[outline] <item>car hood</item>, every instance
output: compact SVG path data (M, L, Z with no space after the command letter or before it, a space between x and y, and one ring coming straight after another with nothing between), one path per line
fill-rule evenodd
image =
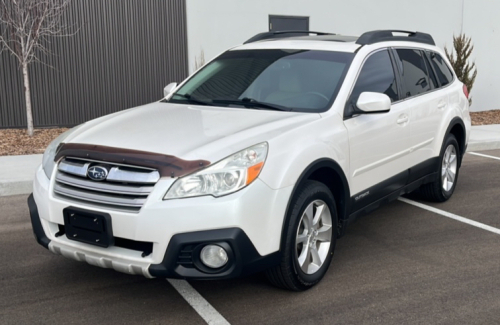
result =
M175 156L185 159L204 159L214 162L231 154L255 144L270 140L274 137L304 124L319 119L321 115L314 113L302 113L236 108L174 104L162 102L156 102L150 104L108 115L86 123L80 127L65 139L64 143L72 143L89 144L153 152Z

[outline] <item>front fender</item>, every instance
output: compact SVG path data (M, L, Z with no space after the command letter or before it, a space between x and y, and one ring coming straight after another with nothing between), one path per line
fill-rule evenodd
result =
M302 174L311 163L317 160L326 158L335 161L340 167L344 175L348 175L349 157L348 135L342 120L336 113L322 118L313 122L285 133L269 141L269 154L263 170L259 178L270 187L274 189L278 189L295 185Z

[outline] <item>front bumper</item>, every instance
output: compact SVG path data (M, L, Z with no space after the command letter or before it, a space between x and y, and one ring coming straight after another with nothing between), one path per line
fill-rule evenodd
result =
M193 278L197 279L216 278L230 278L258 271L279 263L279 249L281 229L289 194L292 189L272 190L259 180L243 190L228 196L217 199L210 197L163 201L162 199L167 187L159 183L139 213L133 213L93 207L54 196L51 183L46 177L43 170L39 167L34 184L34 192L28 199L33 229L38 242L54 253L76 260L130 274L138 274L148 277ZM74 241L59 233L64 223L62 210L69 206L111 214L114 236L131 242L150 242L153 248L151 254L144 256L141 251L115 245L105 248ZM211 243L221 243L229 249L229 261L228 266L214 272L203 267L198 260L200 246Z
M256 250L254 246L246 234L240 228L229 228L223 229L180 234L174 236L171 240L163 260L160 264L150 265L148 270L150 275L155 277L178 278L203 279L215 278L219 279L224 278L231 278L256 272L261 271L279 263L280 257L279 251L262 257ZM207 244L217 244L225 248L228 254L228 263L219 270L214 271L209 269L200 262L199 253L202 247Z

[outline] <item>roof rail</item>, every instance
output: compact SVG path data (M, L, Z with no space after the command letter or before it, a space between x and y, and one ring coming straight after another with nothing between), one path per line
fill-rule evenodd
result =
M285 31L275 31L259 33L246 41L242 44L246 44L259 41L261 40L272 39L277 39L290 37L297 36L296 34L302 34L329 35L334 35L336 34L322 32L308 31L300 31L289 30Z
M361 35L356 42L357 44L364 45L374 44L375 43L389 41L405 41L423 43L432 45L436 45L435 44L434 40L430 34L423 33L419 32L406 31L400 30L378 30L374 31L367 32ZM396 36L392 33L404 33L409 35L407 36Z

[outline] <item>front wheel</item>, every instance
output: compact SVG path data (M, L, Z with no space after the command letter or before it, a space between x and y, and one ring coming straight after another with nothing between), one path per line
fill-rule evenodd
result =
M439 170L438 168L439 177L433 182L422 186L420 190L421 193L424 198L430 201L439 202L443 202L449 199L452 195L456 187L459 173L460 161L461 154L457 140L453 134L449 134L446 138L441 151Z
M319 182L313 181L307 181L299 190L291 203L288 226L284 234L285 240L281 264L265 272L272 285L295 291L301 291L309 289L320 281L328 269L332 258L337 236L337 212L334 198L327 186Z

